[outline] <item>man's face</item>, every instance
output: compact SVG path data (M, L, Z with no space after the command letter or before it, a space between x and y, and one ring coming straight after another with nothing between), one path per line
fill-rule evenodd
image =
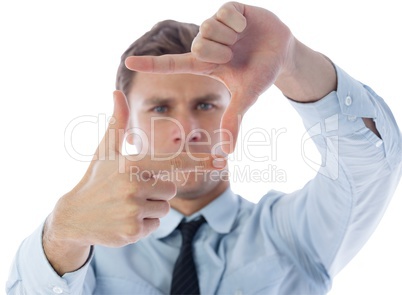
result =
M172 75L140 73L136 73L133 85L128 98L131 112L131 126L139 136L129 137L128 141L136 146L137 150L142 153L149 153L153 154L182 152L199 153L221 153L219 131L221 118L230 100L230 94L226 87L220 82L208 77L188 74L178 74ZM189 177L189 173L177 181L178 192L187 190L200 189L200 185L208 186L215 182L206 177L206 182L198 175L195 180L193 174Z

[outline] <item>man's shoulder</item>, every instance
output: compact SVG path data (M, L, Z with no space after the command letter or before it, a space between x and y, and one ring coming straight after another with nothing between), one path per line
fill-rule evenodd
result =
M259 213L257 212L261 212L264 207L268 207L275 203L281 196L285 195L285 193L279 191L273 190L271 190L261 196L258 200L249 199L237 194L237 195L239 202L239 216L249 216L254 215Z
M238 194L235 195L239 198L239 200L240 206L245 208L246 209L255 209L259 207L259 206L263 206L268 202L273 202L285 194L284 192L273 190L271 190L266 193L262 195L259 199L246 198Z

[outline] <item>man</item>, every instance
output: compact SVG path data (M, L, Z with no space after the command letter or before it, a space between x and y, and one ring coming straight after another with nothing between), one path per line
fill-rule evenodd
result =
M363 245L378 223L400 178L401 172L401 136L390 111L382 99L368 87L356 81L322 55L308 48L294 37L289 29L274 15L265 9L236 3L226 3L216 14L201 25L200 32L192 25L169 22L162 23L131 46L123 56L117 79L117 90L114 94L114 116L87 172L78 185L61 198L42 226L24 241L16 257L7 286L9 294L177 294L177 283L187 289L183 294L325 294L330 288L332 279ZM271 191L255 205L233 194L225 175L224 155L233 151L238 134L238 120L265 90L274 84L279 88L299 113L322 155L323 165L316 177L300 190L290 194ZM186 272L177 280L177 269L185 243L185 225L178 225L183 221L201 221L188 250L195 263L188 259ZM127 140L136 145L141 155L124 157L121 153L124 133L128 133ZM197 275L188 280L183 277L193 269ZM124 66L134 71L129 73Z

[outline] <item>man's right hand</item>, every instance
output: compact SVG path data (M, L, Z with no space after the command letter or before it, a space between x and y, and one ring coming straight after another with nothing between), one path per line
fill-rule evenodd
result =
M150 155L143 155L136 161L131 157L122 155L122 147L129 120L129 109L126 98L122 92L114 91L114 113L104 136L85 175L75 188L60 199L46 221L43 236L43 245L46 256L59 275L76 270L82 266L88 258L91 245L100 245L112 247L119 247L136 242L158 228L159 224L159 219L169 212L170 206L168 201L176 195L176 187L174 183L166 180L159 179L155 180L155 173L178 169L191 171L196 169L207 170L215 169L212 163L217 156L202 154L203 161L198 161L185 154L180 154L172 160L152 161ZM141 171L141 179L131 177L130 172L135 165L136 172Z

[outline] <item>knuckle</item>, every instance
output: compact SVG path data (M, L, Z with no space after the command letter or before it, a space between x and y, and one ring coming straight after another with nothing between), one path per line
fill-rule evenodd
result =
M124 240L128 242L138 241L140 237L141 231L142 233L142 228L141 224L137 223L132 223L128 225L127 225L124 232Z
M131 204L131 206L126 206L127 210L127 217L131 220L135 220L133 221L139 222L140 221L142 217L142 213L141 206L138 204Z
M230 11L228 7L229 4L231 4L231 3L227 3L227 4L221 7L218 11L216 15L216 16L219 21L223 21L227 19L230 15Z
M161 219L157 218L153 220L152 228L151 231L153 231L157 229L160 225L160 220Z
M174 72L174 71L176 67L176 63L174 58L173 57L169 57L168 60L168 72L170 73Z
M223 63L227 63L231 61L233 57L233 54L231 50L229 49L228 49L223 58Z
M130 179L124 178L118 182L114 182L109 185L117 186L116 187L117 191L122 195L125 200L129 200L132 194L137 192L138 189L136 184L133 185Z
M231 35L228 38L228 45L232 46L233 45L238 41L238 34L235 33Z
M161 212L162 216L160 217L162 217L166 216L169 212L170 210L170 206L169 202L165 201L167 202L163 202L163 205L161 207Z
M212 35L213 31L213 27L210 20L205 20L200 26L200 33L205 37L210 37Z
M119 205L124 207L126 210L130 210L128 212L132 210L133 202L133 193L132 188L124 187L125 188L121 188L116 195L117 196L116 201L119 201L120 204Z
M194 55L199 58L201 56L202 52L202 47L203 47L200 41L198 40L194 40L193 44L192 42L192 46L191 50Z
M155 218L151 220L153 221L149 223L148 224L144 233L144 236L146 236L158 229L160 225L160 220L159 218Z

